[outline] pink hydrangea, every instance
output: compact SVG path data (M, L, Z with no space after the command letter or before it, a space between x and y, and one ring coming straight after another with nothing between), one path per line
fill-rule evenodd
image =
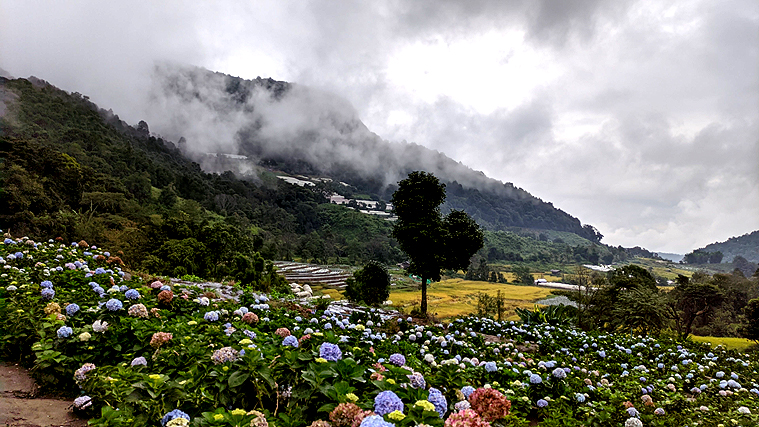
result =
M482 417L486 421L493 421L503 418L508 415L511 407L511 403L500 391L490 388L477 388L469 397L469 401L472 409Z
M466 409L462 411L452 413L444 423L445 427L490 427L490 423L478 415L478 413L471 409Z
M149 344L153 347L158 348L173 339L173 334L165 332L158 332L154 333Z

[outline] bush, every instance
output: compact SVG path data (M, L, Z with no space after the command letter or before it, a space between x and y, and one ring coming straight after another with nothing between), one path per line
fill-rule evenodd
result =
M389 296L390 278L386 268L381 264L374 261L370 261L361 269L354 273L353 277L348 279L344 295L350 302L362 302L369 305L378 305L387 300Z

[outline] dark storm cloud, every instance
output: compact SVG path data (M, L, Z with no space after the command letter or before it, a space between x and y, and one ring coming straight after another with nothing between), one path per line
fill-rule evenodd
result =
M274 136L310 126L308 117L324 102L361 121L384 139L414 142L441 151L500 180L509 181L600 228L609 244L643 245L655 250L684 251L759 228L759 7L754 0L661 2L653 1L489 1L481 0L399 1L299 1L186 3L182 2L36 2L8 0L0 3L0 67L17 76L36 75L68 90L81 92L133 123L144 118L156 133L183 134L202 144L234 144L235 131L244 125L244 118L234 114L221 117L201 105L182 105L183 115L169 114L176 100L157 97L151 75L156 60L187 63L248 78L269 77L296 82L337 96L299 100L266 111ZM403 52L413 52L399 57L421 62L400 68L390 66ZM447 55L464 55L461 59L445 60Z

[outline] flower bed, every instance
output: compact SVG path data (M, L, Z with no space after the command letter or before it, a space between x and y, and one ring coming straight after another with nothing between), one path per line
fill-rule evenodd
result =
M482 427L496 425L610 426L757 425L759 387L755 361L740 353L693 344L621 335L588 333L577 330L469 317L438 325L420 325L403 318L384 320L374 311L349 316L271 300L265 295L244 293L238 303L198 294L199 289L157 281L127 280L112 255L81 242L69 244L6 239L0 247L0 312L4 318L0 348L7 357L24 360L42 385L72 394L75 409L92 415L95 426L215 426L219 425L351 427L412 426Z

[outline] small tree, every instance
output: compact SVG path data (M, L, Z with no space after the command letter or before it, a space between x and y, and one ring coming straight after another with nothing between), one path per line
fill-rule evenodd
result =
M759 343L759 299L753 299L748 302L748 305L744 308L745 320L742 331L742 335L746 338Z
M350 301L355 302L362 302L371 305L379 305L388 299L389 295L390 279L389 273L384 266L379 263L374 261L370 261L361 269L355 272L352 278L347 279L347 286L344 293L345 297Z
M391 201L398 219L393 227L393 236L398 240L400 248L410 259L409 273L420 276L422 293L420 310L423 315L427 313L427 280L439 281L441 269L459 270L467 268L471 257L483 246L483 234L478 225L463 211L452 211L445 218L441 217L440 206L445 200L445 187L434 175L421 171L416 171L409 174L408 178L400 181Z

